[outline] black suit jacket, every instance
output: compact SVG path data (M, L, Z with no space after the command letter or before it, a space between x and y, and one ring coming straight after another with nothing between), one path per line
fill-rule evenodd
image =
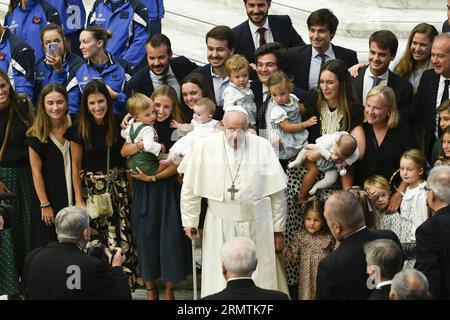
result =
M280 43L286 48L297 46L304 46L305 44L302 38L296 31L292 25L291 18L287 15L268 15L269 26L273 35L274 41ZM248 20L247 20L232 29L235 35L236 43L234 52L245 56L249 63L255 63L255 48L252 35L250 29Z
M285 294L279 291L263 289L256 286L253 280L249 279L235 279L237 280L228 281L225 289L215 294L210 295L203 298L202 300L289 300L289 297Z
M387 284L389 285L385 285L372 291L371 295L366 299L368 300L389 300L389 295L391 287L391 284Z
M300 46L288 49L288 72L293 76L295 85L305 90L309 89L309 76L312 53L312 48L311 44L306 46ZM337 59L344 61L348 68L358 63L357 54L356 52L350 49L345 48L331 44L334 52Z
M213 83L213 79L211 73L211 64L207 64L194 70L193 72L197 72L203 74L209 85L212 93L214 94L213 98L216 105L216 111L214 117L214 119L218 120L222 120L224 112L223 110L223 106L218 106L215 97L215 92Z
M437 211L432 217L428 219L416 229L416 261L415 268L419 270L425 274L429 282L430 290L434 298L439 299L450 299L450 205Z
M52 242L43 248L39 248L29 253L25 261L24 265L22 278L24 294L26 299L53 300L104 300L131 299L131 293L125 276L121 267L116 267L110 268L104 261L88 255L80 250L75 243L66 243ZM70 290L68 284L74 285ZM77 283L77 276L80 277Z
M342 241L337 249L331 253L319 263L316 285L316 299L323 300L329 299L340 300L363 300L368 298L371 292L367 285L368 276L366 271L367 266L363 249L363 245L370 241L378 239L389 239L393 240L401 247L399 240L393 231L383 230L370 232L366 227L362 230L349 236Z
M263 98L263 94L262 90L263 86L261 82L257 79L256 79L251 82L250 88L252 89L257 110L261 108L262 108L264 102ZM306 95L306 91L296 86L294 89L293 94L298 98L300 102L304 101Z
M413 89L412 85L408 81L394 73L389 71L388 81L387 86L393 89L396 97L397 107L400 113L401 118L409 122L409 117L405 115L411 112L411 106L413 94ZM365 98L362 97L363 93L364 80L364 76L368 66L362 68L356 78L352 78L352 82L355 90L357 100L365 106Z
M146 95L150 97L154 90L150 75L150 71L148 65L134 74L131 78L126 88L126 94L128 98L134 93L141 93ZM184 56L180 56L172 59L170 65L175 76L180 84L185 76L198 67L199 66L192 62Z
M431 69L424 72L421 78L418 89L415 95L412 107L407 114L401 114L402 117L409 121L418 119L422 119L425 133L424 138L425 146L425 152L429 160L431 157L431 152L433 144L435 140L434 135L436 120L436 108L437 94L439 85L440 75L436 74L433 69Z

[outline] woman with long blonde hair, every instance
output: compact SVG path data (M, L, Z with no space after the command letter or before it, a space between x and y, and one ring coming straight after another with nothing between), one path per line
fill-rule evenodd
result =
M57 213L63 208L73 204L72 189L70 143L64 137L66 130L71 124L71 120L68 114L68 97L65 88L58 84L49 84L44 87L37 102L36 115L33 125L27 131L27 142L34 186L40 204L38 212L33 212L31 219L31 233L30 248L41 247L52 241L57 241L54 226L54 220Z

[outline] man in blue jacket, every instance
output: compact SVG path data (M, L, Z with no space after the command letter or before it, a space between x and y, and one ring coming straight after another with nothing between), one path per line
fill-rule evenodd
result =
M162 32L161 20L164 16L165 12L164 5L164 1L162 0L141 0L143 4L147 7L149 15L150 24L150 28L149 30L151 35L157 34Z
M22 38L18 37L11 33L8 29L3 27L0 22L0 68L8 74L16 92L26 94L31 100L33 97L34 67L35 60L34 51L25 42Z
M111 33L112 37L108 44L107 49L114 57L123 59L127 61L134 67L145 58L145 44L150 35L149 26L148 10L140 0L96 0L93 7L88 17L88 25L95 25L100 26Z

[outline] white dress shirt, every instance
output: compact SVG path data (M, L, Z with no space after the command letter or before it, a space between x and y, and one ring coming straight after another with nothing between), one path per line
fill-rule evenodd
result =
M150 69L150 75L152 82L154 90L155 89L164 84L162 80L163 77L167 76L167 84L173 88L176 92L178 98L180 95L180 85L175 75L170 66L169 67L169 68L165 74L163 75L158 75L154 74Z
M310 65L309 78L309 88L317 88L317 86L319 82L319 78L322 59L321 58L318 51L312 47L312 52ZM336 58L333 50L331 45L330 43L329 47L324 53L326 56L325 60L328 61Z
M372 89L373 83L373 78L375 77L370 70L370 67L367 67L365 73L363 81L362 103L364 106L366 103L366 99L368 92ZM386 72L378 76L381 80L379 84L380 85L382 85L387 86L389 74L389 68Z
M274 42L273 34L272 33L268 22L268 18L267 18L262 26L257 26L253 24L249 19L248 21L249 27L251 32L255 48L255 49L259 48L259 44L260 36L258 29L263 26L266 30L264 36L266 43L269 43ZM249 61L250 64L254 61Z

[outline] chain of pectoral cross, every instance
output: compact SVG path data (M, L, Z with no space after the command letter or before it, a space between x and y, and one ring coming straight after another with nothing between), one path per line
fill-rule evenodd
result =
M230 175L230 177L232 181L231 188L228 188L227 191L231 193L231 200L235 200L235 194L240 190L235 188L235 182L238 176L239 171L242 163L245 151L245 139L244 141L244 147L240 161L234 178L233 177L229 163L228 159L228 155L226 151L225 144L226 143L224 140L224 147L227 165Z

